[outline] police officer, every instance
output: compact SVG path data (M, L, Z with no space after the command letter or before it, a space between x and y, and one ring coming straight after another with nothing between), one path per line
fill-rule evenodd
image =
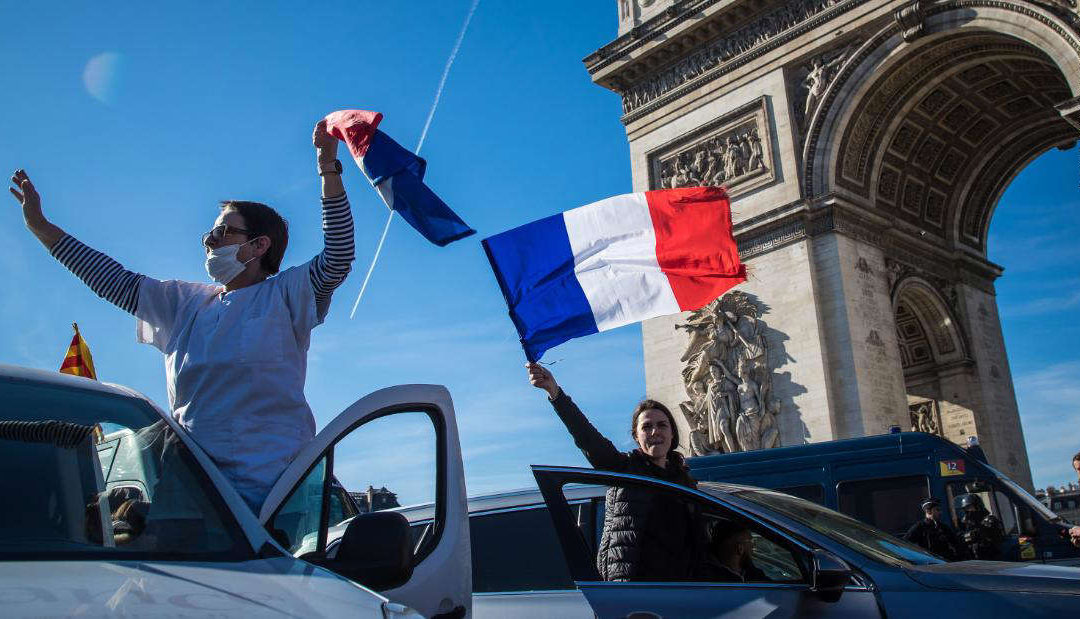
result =
M940 502L934 498L927 498L922 501L921 506L924 513L924 518L912 526L903 538L949 561L957 561L962 557L961 543L951 528L940 520L941 516Z
M1004 537L1004 530L1000 520L988 512L979 495L969 493L958 497L958 504L960 512L960 537L970 557L981 560L1001 560L1000 544Z

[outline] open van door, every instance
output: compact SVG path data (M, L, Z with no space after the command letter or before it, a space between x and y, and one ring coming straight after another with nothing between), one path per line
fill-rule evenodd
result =
M457 428L450 394L445 387L436 385L401 385L376 391L355 402L333 420L295 458L271 490L259 514L260 522L283 547L298 557L335 572L380 592L393 602L405 604L427 617L458 618L471 615L471 567L466 490ZM411 463L429 462L432 479L424 480L434 496L436 520L419 535L410 529L404 517L393 511L378 511L378 505L366 505L368 512L352 517L351 511L340 509L341 493L336 481L356 474L356 459L362 456L388 462L401 457L403 469ZM403 419L420 420L434 439L420 448L407 444L408 437L393 437L389 440L356 441L369 427ZM339 540L328 540L328 528L341 524L345 531Z

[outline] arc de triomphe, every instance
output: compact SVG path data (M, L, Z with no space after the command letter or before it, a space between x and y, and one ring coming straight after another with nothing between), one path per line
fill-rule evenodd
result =
M1080 20L1076 0L616 0L620 36L583 60L594 82L621 95L635 190L726 183L732 198L737 240L752 278L717 306L694 314L650 320L643 327L647 393L678 412L685 450L701 453L798 444L887 432L890 425L933 431L959 443L977 435L992 464L1031 489L1031 476L995 299L994 283L1004 270L986 259L988 226L999 198L1017 172L1046 149L1071 146L1080 134Z

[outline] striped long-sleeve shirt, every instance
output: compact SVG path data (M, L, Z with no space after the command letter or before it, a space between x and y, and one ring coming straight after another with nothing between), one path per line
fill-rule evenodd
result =
M315 295L316 307L320 315L326 315L333 291L342 283L349 272L354 258L354 230L350 207L346 195L322 199L322 224L324 236L324 248L310 264L309 276ZM139 285L146 276L126 269L119 262L85 245L72 236L65 234L49 251L54 257L79 278L99 296L134 315L138 309Z

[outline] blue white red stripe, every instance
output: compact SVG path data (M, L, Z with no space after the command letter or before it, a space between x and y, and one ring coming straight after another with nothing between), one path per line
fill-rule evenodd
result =
M552 216L485 239L484 245L528 357L535 362L548 349L567 340L655 317L701 308L746 278L732 234L729 199L721 188L687 188L620 195Z
M426 161L402 146L377 128L382 119L382 114L363 110L343 110L332 113L326 117L328 133L346 142L354 159L389 208L397 212L424 237L439 247L476 233L423 182L426 169Z

